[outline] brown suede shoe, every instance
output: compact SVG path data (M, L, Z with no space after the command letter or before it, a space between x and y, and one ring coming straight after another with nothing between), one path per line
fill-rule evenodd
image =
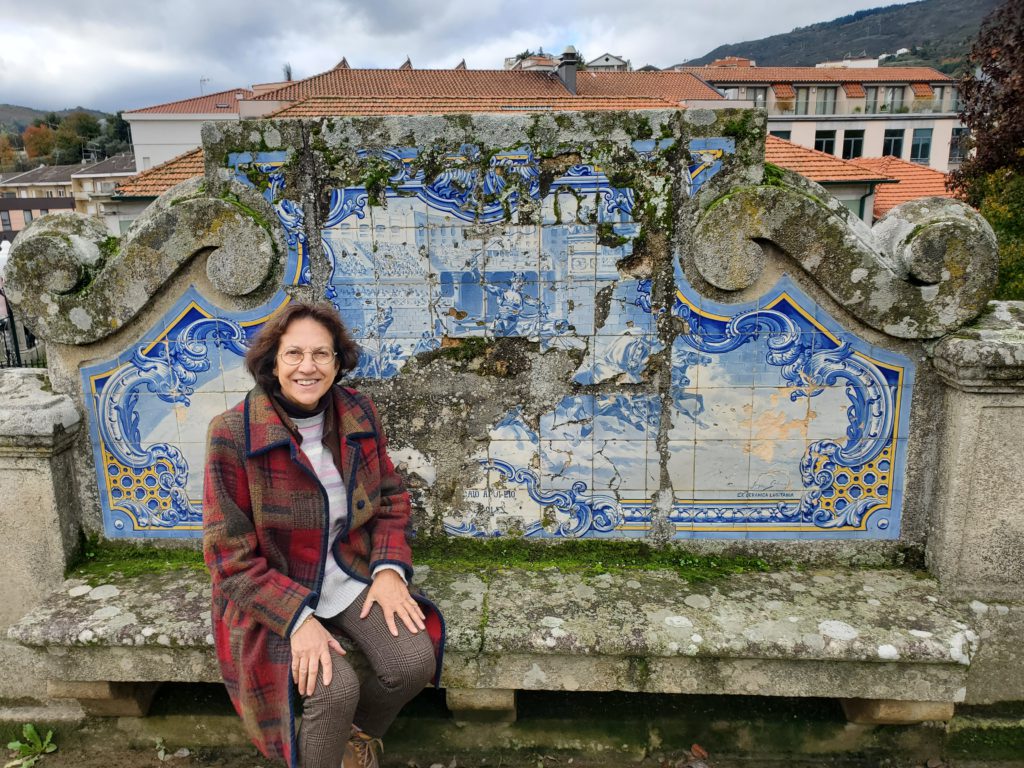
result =
M346 746L345 754L343 759L342 768L379 768L379 761L378 754L383 750L382 739L372 737L360 731L353 726L350 738Z

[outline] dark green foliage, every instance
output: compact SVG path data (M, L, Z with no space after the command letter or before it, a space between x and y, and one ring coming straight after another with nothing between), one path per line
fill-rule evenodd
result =
M913 62L903 57L890 62L899 66L933 66L953 75L962 68L972 39L985 15L999 4L999 0L924 0L919 2L869 9L830 21L795 29L790 32L757 40L721 46L703 56L686 62L688 66L703 65L723 56L737 56L755 59L760 66L812 66L823 61L838 60L849 54L876 57L882 53L892 53L901 48L912 49ZM821 15L828 13L827 6L822 6Z

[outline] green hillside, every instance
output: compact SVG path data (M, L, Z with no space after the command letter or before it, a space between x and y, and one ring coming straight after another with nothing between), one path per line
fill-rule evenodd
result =
M0 133L20 133L36 119L45 118L50 111L15 105L5 104L0 104ZM79 106L57 110L51 110L59 117L63 117L74 112L86 112L98 118L107 117L106 113Z
M832 21L812 25L758 40L720 46L703 56L686 62L688 66L702 65L724 56L737 56L754 59L760 66L812 66L821 62L863 55L874 57L906 47L913 52L894 59L886 59L885 65L910 66L930 66L952 75L960 74L983 17L1001 4L1002 0L924 0L917 2L864 10Z

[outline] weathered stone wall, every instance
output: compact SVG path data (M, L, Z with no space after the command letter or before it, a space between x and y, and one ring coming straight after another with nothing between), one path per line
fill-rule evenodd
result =
M925 200L897 209L871 230L817 186L763 163L763 119L752 111L687 112L261 122L206 128L206 180L173 190L118 244L87 225L40 221L17 242L8 279L14 299L50 346L54 387L77 398L90 425L77 450L86 528L116 538L178 539L199 536L204 429L211 416L240 400L250 385L239 364L250 336L292 296L332 301L364 350L354 378L382 409L395 457L415 494L418 530L452 535L579 536L741 540L755 550L769 541L858 560L924 542L936 496L939 446L929 427L944 418L942 386L927 361L928 341L957 328L983 310L995 278L993 236L980 217L958 202Z

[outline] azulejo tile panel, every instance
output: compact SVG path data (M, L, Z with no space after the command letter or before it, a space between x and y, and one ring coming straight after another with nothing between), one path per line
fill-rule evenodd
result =
M206 429L211 418L238 403L253 383L242 362L250 337L289 299L281 289L262 307L246 313L225 313L192 288L132 347L115 358L84 367L81 372L105 533L110 538L165 538L201 536L202 521L201 501ZM284 273L287 284L308 282L308 259L301 206L284 198L284 179L279 169L285 160L284 153L268 153L257 157L245 153L228 158L240 182L260 189L273 206L286 233L288 252Z
M558 401L536 413L510 396L482 442L466 446L463 497L440 513L451 536L642 537L667 523L678 538L896 538L900 529L914 365L902 356L880 350L846 331L787 277L751 304L720 305L698 295L676 268L674 296L655 299L652 280L623 270L643 232L635 190L613 184L598 165L573 165L541 187L540 163L527 146L481 158L479 149L468 144L453 152L432 179L419 169L414 147L360 152L360 157L389 163L393 171L380 199L361 186L329 190L320 241L331 272L324 292L362 348L354 378L385 381L402 376L410 359L455 340L515 338L538 354L563 354L573 358ZM82 370L107 536L116 537L200 536L201 479L206 426L213 415L236 403L251 384L241 362L250 337L287 300L283 290L263 307L244 314L223 313L192 289L131 350ZM285 284L310 281L304 210L286 195L283 153L236 153L227 162L239 180L261 191L277 212L289 245ZM684 189L691 197L718 172L735 146L730 138L691 139ZM430 456L392 439L423 477L433 477ZM666 139L633 143L638 162L646 162L673 142ZM521 214L529 198L533 215Z
M403 147L376 153L395 167L382 206L369 206L364 188L332 190L332 210L338 211L321 236L330 245L335 270L328 293L364 349L357 375L384 379L399 375L410 356L440 347L443 339L514 337L578 354L579 364L565 387L566 395L552 410L526 415L523 404L511 401L490 432L487 447L468 458L480 471L466 483L463 507L448 514L446 528L452 535L643 536L650 529L656 494L669 498L669 521L679 536L892 538L898 536L902 501L905 441L914 366L906 358L876 353L870 345L849 336L787 278L751 306L716 306L698 296L678 272L676 300L671 308L653 307L651 280L622 276L619 267L642 228L632 215L637 200L632 189L614 187L598 166L577 165L552 181L543 200L539 196L537 163L528 147L493 157L483 179L462 161L478 157L475 147L465 146L449 157L451 167L430 180L414 170L417 150ZM692 139L686 187L691 196L720 170L733 140ZM668 392L654 394L647 375L652 356L669 353L672 382ZM687 327L666 350L655 319L669 310ZM539 203L540 223L518 223L518 195L529 195ZM480 190L490 196L508 182L519 184L503 206L474 197ZM633 145L640 158L663 147L650 140Z

